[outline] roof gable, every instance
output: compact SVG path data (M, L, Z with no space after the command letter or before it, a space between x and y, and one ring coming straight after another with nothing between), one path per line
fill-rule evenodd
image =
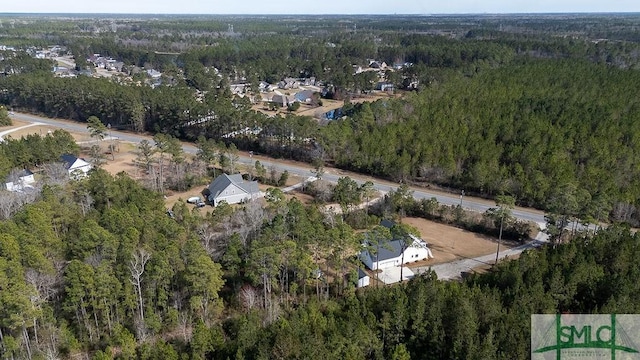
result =
M411 239L411 244L400 239L386 240L380 241L380 245L377 250L376 248L377 254L370 252L370 256L373 262L378 261L382 261L396 258L401 256L403 248L406 250L410 247L426 247L426 244L423 240L412 235L409 235ZM393 228L396 224L393 220L383 219L379 224L389 229ZM372 247L376 246L367 238L364 243Z
M380 223L380 225L389 229L390 229L397 224L394 221L386 219L383 219Z
M379 249L376 248L377 254L370 254L372 261L382 261L400 257L402 253L402 244L401 240L395 240L385 243L381 243Z
M64 165L64 167L68 170L78 159L77 157L71 154L63 154L60 158Z
M258 193L258 187L256 181L245 181L240 174L231 174L233 175L222 174L212 181L208 188L211 197L216 197L231 185L234 185L242 190L248 194Z

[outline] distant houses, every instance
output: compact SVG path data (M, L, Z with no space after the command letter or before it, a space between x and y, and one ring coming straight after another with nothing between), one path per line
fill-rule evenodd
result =
M395 90L394 84L385 82L378 82L376 85L376 90L388 92L391 92Z
M285 78L285 79L279 82L278 84L278 88L287 90L288 89L295 89L299 88L301 84L299 80L294 78Z
M294 97L295 101L297 101L303 103L310 103L313 99L314 92L310 90L304 90L295 94Z
M28 169L18 169L11 172L4 181L4 188L9 191L16 192L23 192L34 187L36 180L33 172ZM92 165L83 159L71 154L64 154L59 159L59 163L66 172L69 178L77 180L87 177L88 172L92 169Z
M271 102L281 107L286 107L295 102L296 102L296 100L295 96L290 95L286 95L276 94L271 98Z

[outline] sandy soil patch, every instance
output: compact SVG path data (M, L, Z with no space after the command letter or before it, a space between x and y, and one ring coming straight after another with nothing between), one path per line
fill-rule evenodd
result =
M302 116L310 116L315 117L320 116L325 113L331 110L339 108L344 106L344 101L333 100L329 99L322 99L322 106L314 107L305 106L301 106L296 114Z
M167 208L170 209L179 201L187 202L186 201L189 197L199 196L204 202L205 198L202 194L202 192L207 186L197 186L192 189L184 192L174 192L168 191L168 194L165 198L165 203ZM205 213L208 211L212 211L213 208L209 205L208 205L200 209ZM196 206L191 204L187 204L190 209Z
M310 195L295 191L293 192L285 195L286 199L289 200L293 198L297 198L302 204L307 205L312 204L314 201L314 197Z
M497 240L493 238L483 235L474 233L451 226L446 225L420 218L404 218L403 222L417 228L433 253L434 258L427 261L417 262L409 266L417 266L432 265L449 262L457 259L466 258L472 258L495 253L497 249ZM510 246L503 243L500 247L502 251L510 248Z
M105 154L106 163L102 165L102 168L113 175L117 174L123 171L127 173L131 177L135 179L140 177L139 173L140 169L135 165L134 161L136 157L134 153L135 148L134 144L121 142L115 146L117 146L113 158L111 154ZM109 145L104 145L103 148L106 149Z

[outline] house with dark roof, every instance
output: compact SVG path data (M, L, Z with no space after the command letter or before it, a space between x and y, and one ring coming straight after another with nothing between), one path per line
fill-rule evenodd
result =
M261 81L258 86L260 92L269 92L277 89L278 87L277 85L273 85L267 82L263 81Z
M296 89L300 86L300 82L297 79L293 78L285 78L285 79L281 81L278 83L278 87L282 89Z
M369 269L374 270L400 266L409 263L428 259L433 257L432 253L425 241L413 235L409 235L412 243L408 244L403 239L390 239L374 245L368 238L363 245L364 250L360 253L360 257L363 262ZM390 229L396 224L391 220L382 220L381 225Z
M371 62L370 60L369 66L370 68L379 69L385 69L387 68L387 64L385 62L381 62L373 60Z
M310 90L304 90L299 92L294 95L295 100L302 103L310 103L313 99L314 92Z
M70 177L77 179L81 178L86 176L88 172L92 169L92 165L86 161L82 158L79 158L71 154L65 154L60 157L62 163L64 167L68 172Z
M222 174L212 181L208 188L208 200L213 206L217 206L223 200L229 204L235 204L251 200L259 196L260 194L258 187L257 181L245 181L240 174L226 175L228 174Z
M365 287L370 285L370 279L369 275L360 268L358 268L358 273L357 288Z
M290 95L284 95L276 94L271 98L271 102L276 104L279 106L284 107L288 106L296 101L295 97Z
M20 170L11 172L5 181L5 186L8 191L14 191L18 192L30 187L35 183L34 174L30 170L26 169Z

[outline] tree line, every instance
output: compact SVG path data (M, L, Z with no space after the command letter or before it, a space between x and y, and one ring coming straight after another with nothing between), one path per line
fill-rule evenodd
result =
M560 206L570 206L570 215L602 221L610 217L615 220L634 221L634 212L640 198L635 181L634 155L638 150L638 136L637 101L632 93L639 74L634 70L625 70L584 62L553 60L533 60L480 73L472 78L459 77L399 100L380 100L374 103L355 104L353 115L344 120L334 121L322 128L319 140L327 160L340 167L362 172L390 177L398 181L424 181L492 196L504 193L512 195L522 204L552 210ZM568 196L574 200L562 204L563 190L569 189Z
M361 239L346 223L314 206L305 206L295 199L288 200L277 190L269 191L265 208L254 202L236 209L224 204L205 215L179 201L168 215L161 196L138 185L124 174L114 177L97 169L86 180L42 188L41 198L0 223L0 326L0 355L5 358L31 358L87 356L94 359L192 359L261 358L399 359L422 358L525 359L530 357L530 313L637 313L636 298L640 290L633 280L639 271L635 261L637 236L624 227L613 226L595 233L578 233L570 241L523 253L517 260L503 262L487 273L473 276L459 282L441 282L430 271L400 285L355 290L353 252ZM404 207L400 197L393 203Z

